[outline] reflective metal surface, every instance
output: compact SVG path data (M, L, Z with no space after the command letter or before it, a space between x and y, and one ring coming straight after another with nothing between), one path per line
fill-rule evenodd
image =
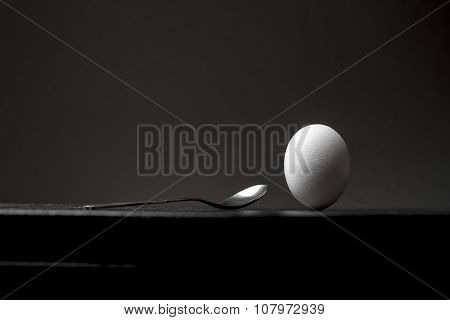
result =
M222 206L239 208L247 206L255 202L261 198L265 195L268 189L268 185L257 185L250 187L241 191L230 197L224 200L221 204Z
M88 209L92 210L97 209L101 209L120 208L138 206L143 206L155 204L159 204L194 201L200 202L215 208L224 209L237 209L242 208L254 203L266 194L268 187L267 185L257 185L250 187L243 190L226 199L220 203L213 202L198 198L183 198L163 200L153 201L128 202L93 205L88 205L81 207L84 209Z

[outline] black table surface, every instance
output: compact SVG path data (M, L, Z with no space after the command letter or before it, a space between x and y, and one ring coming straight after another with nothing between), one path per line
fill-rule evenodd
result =
M224 211L199 208L149 207L136 210L82 210L70 205L37 204L0 204L0 295L7 298L62 299L354 299L438 299L450 296L449 230L450 209L438 209L326 210L322 212L286 210L248 210Z

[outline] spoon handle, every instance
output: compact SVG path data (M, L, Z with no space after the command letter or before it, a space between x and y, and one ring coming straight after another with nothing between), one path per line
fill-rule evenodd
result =
M115 203L102 204L94 205L86 205L81 208L90 210L101 209L123 208L127 207L142 206L158 204L174 203L191 201L200 202L213 207L223 209L224 207L222 205L202 199L194 198L175 198L177 199L172 199L152 201L127 202Z
M97 209L121 208L127 207L140 206L156 204L174 203L178 202L191 201L196 201L193 199L183 198L179 198L177 199L158 200L156 201L143 201L127 202L111 203L103 204L87 205L83 206L84 209L88 209L92 210Z

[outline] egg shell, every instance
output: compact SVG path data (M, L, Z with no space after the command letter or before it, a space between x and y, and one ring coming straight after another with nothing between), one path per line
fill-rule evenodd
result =
M346 144L343 138L333 129L325 125L317 124L305 126L295 134L290 141L287 147L284 160L284 170L287 183L291 192L296 199L308 207L315 209L323 209L331 205L337 201L343 192L348 182L350 174L350 155Z

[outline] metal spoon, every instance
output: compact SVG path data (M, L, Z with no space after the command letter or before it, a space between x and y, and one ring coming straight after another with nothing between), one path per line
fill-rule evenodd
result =
M243 208L255 202L261 198L266 194L268 187L267 185L255 185L239 192L226 199L220 203L217 203L202 199L196 198L181 198L164 200L132 202L114 203L94 205L87 205L82 207L85 209L100 209L119 208L135 206L140 206L156 204L160 204L181 202L194 201L203 203L212 207L226 210Z

